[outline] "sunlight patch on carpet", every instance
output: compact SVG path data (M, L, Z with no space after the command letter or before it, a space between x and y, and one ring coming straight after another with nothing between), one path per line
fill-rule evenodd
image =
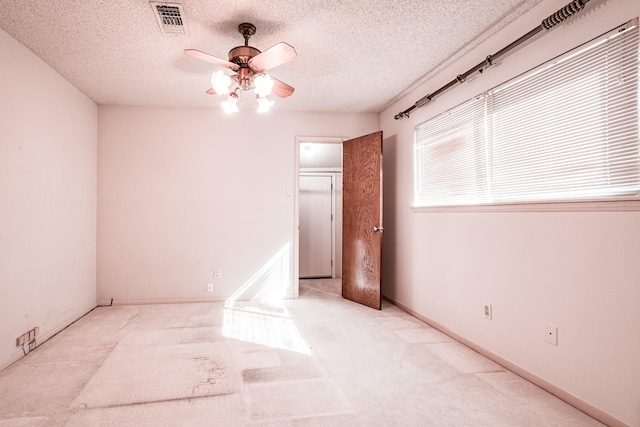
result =
M310 355L310 349L300 333L283 302L291 283L290 258L290 245L288 243L270 259L237 291L226 301L223 313L223 322L222 335L225 337L275 348L288 350Z

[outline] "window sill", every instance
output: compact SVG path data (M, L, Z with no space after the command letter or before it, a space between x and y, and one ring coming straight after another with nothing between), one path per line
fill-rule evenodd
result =
M412 207L413 213L463 213L467 212L471 213L494 212L559 212L622 211L640 211L640 197L630 198L602 200L597 200L593 199L587 200L549 202L551 201L539 202L501 203L478 205L443 206L421 207Z

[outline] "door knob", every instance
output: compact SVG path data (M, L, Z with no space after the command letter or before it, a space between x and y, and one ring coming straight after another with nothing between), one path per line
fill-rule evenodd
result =
M379 232L383 232L384 230L384 228L382 227L373 226L371 229L372 232L374 233Z

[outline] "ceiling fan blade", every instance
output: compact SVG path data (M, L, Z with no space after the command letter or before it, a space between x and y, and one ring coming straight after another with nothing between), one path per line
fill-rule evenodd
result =
M237 64L221 59L201 51L194 49L185 49L184 53L189 56L208 62L228 68L236 71L240 68Z
M206 94L211 95L217 95L217 92L212 88L211 88L206 91Z
M291 60L296 58L297 54L294 48L290 45L284 42L280 42L272 47L250 59L248 62L249 67L253 70L259 73L274 68Z
M293 94L295 90L293 87L286 84L279 80L272 77L274 84L272 91L273 94L281 98L285 98Z

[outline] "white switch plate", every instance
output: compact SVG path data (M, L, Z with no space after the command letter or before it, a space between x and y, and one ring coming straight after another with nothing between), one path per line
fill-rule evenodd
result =
M545 341L555 346L559 345L558 344L557 339L557 334L558 330L557 326L548 324L546 324L545 327Z
M492 305L490 304L485 304L484 307L484 317L490 320L492 319Z
M208 283L207 286L207 292L211 293L212 291L213 293L213 283Z
M217 279L221 278L221 270L219 269L214 269L214 278Z

